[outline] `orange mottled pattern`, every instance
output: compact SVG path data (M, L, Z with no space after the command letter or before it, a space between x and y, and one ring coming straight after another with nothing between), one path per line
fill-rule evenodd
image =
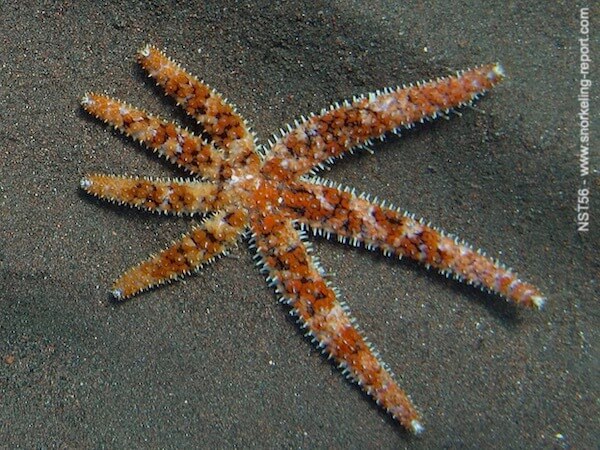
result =
M224 212L212 216L183 236L166 249L128 270L115 281L111 293L119 300L125 299L145 290L150 286L156 286L188 274L234 247L240 232L240 224L246 223L247 219L243 210L228 214Z
M299 235L287 217L272 215L266 216L258 214L252 218L252 229L258 252L262 256L265 267L269 268L269 275L274 281L276 289L286 302L290 305L302 324L309 330L309 334L319 342L325 353L329 354L361 387L408 429L412 429L419 423L420 417L404 391L400 388L360 334L352 324L351 318L340 303L334 290L329 286L315 265Z
M465 71L457 75L377 94L372 94L311 117L276 141L266 162L264 172L269 176L284 180L291 180L310 171L317 165L339 156L343 153L373 138L446 112L450 109L468 103L503 79L502 69L498 65L490 64Z
M200 212L206 213L221 209L231 203L227 196L227 192L220 190L216 184L204 182L186 180L165 180L136 177L128 177L99 174L92 174L82 180L82 186L89 194L120 204L124 204L142 209L164 213L187 214L192 214Z
M138 53L138 60L141 65L158 84L164 88L165 92L176 100L177 104L184 108L188 115L196 119L215 144L222 149L231 166L235 168L242 168L250 166L257 170L260 160L255 151L254 138L242 117L236 113L234 108L223 99L221 95L206 84L188 73L153 46L147 46Z
M520 280L515 273L497 262L479 253L467 244L458 242L436 229L410 217L394 209L383 207L358 197L351 193L325 186L302 182L298 182L293 185L293 194L282 195L283 202L282 207L288 208L290 217L311 228L352 240L356 243L361 243L370 248L378 248L386 254L393 254L400 257L405 256L445 273L460 277L469 283L486 288L518 304L528 307L536 307L535 302L543 297L539 289L529 283Z
M88 93L83 98L82 105L86 111L114 127L131 138L145 145L170 161L185 169L189 172L213 180L218 180L224 164L222 156L213 145L204 141L199 137L171 122L165 121L142 110L105 95L93 93Z
M166 93L174 98L180 106L184 108L188 114L196 119L205 129L216 145L227 147L233 142L246 137L248 132L241 118L230 105L223 101L221 96L207 85L188 73L153 46L148 46L138 53L138 60L141 65L158 84L163 87Z
M423 430L419 414L383 362L354 325L348 309L311 255L296 226L302 226L392 255L409 257L427 266L487 289L523 306L540 308L545 300L535 287L518 279L512 271L430 226L392 209L306 176L312 170L326 162L387 133L439 115L470 102L500 81L503 75L499 65L486 65L445 78L396 89L388 89L337 105L294 126L267 149L258 149L246 122L223 97L151 45L139 51L138 62L187 113L198 121L206 140L170 122L108 96L90 93L84 97L82 104L87 111L189 172L195 179L158 179L98 174L87 175L81 181L81 188L98 198L154 212L170 214L205 214L204 220L165 249L128 270L115 281L112 291L113 297L122 300L154 287L183 277L231 250L244 232L248 231L256 251L257 261L281 297L291 308L306 331L331 358L379 404L414 434Z

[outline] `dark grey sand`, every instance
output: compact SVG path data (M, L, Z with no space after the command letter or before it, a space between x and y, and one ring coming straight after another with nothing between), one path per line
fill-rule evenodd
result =
M344 1L225 2L114 1L4 2L0 3L0 287L0 447L134 447L475 448L594 448L598 443L598 256L600 208L597 178L592 177L592 221L589 233L576 233L575 210L579 183L577 118L579 7L575 2L464 2L452 9L447 1ZM341 160L325 177L379 196L481 247L542 288L549 300L543 312L517 310L495 297L427 271L413 263L390 260L372 253L313 238L315 250L340 287L362 326L423 413L426 429L421 438L411 437L335 369L305 339L256 268L245 245L196 276L116 306L106 292L116 275L187 230L189 220L158 217L93 201L78 190L79 177L90 171L165 176L179 173L84 114L77 101L88 90L104 91L185 123L183 116L145 77L134 61L134 52L146 42L158 45L233 101L264 141L285 123L347 97L383 87L437 76L480 63L502 61L509 79L461 116L426 124L374 146L375 154L363 153ZM592 11L592 31L598 45L598 8Z

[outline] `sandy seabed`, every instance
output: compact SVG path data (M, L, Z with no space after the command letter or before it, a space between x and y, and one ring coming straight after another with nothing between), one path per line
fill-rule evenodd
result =
M2 2L0 18L0 212L0 440L6 447L161 448L218 447L359 448L594 448L599 441L598 380L598 218L597 175L589 175L591 221L588 233L576 232L577 193L582 181L579 172L579 67L581 2L546 2L545 8L526 2L464 2L450 10L447 2L345 1L221 2L206 1ZM285 123L345 98L384 87L440 76L477 64L500 60L509 79L462 115L422 125L339 162L322 176L383 198L486 250L541 287L549 299L543 312L517 310L494 297L416 266L315 238L315 250L350 304L365 334L375 344L423 414L427 431L419 439L408 435L310 346L257 270L245 245L195 276L120 305L110 302L107 291L116 275L185 232L190 220L154 216L89 199L78 188L79 177L91 171L159 176L182 175L84 114L77 101L88 90L102 91L191 125L135 65L134 52L147 42L160 47L235 103L263 142ZM589 29L597 43L597 16L592 9ZM591 105L598 102L597 90L591 90Z

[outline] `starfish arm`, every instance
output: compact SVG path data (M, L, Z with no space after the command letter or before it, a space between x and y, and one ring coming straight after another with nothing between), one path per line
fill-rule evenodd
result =
M228 212L222 211L208 218L178 240L172 243L169 247L128 270L116 280L111 291L112 295L118 300L124 300L150 288L182 278L194 271L198 271L204 265L223 255L235 245L246 224L246 214L240 211L234 212Z
M252 164L257 170L260 160L255 151L254 137L245 121L227 101L207 84L199 80L169 58L162 52L153 46L148 45L138 52L138 62L165 91L167 95L171 96L183 109L201 125L206 133L218 147L224 149L228 160L233 167L243 168Z
M86 192L96 197L114 203L127 205L152 212L171 214L185 214L206 213L222 209L229 203L225 192L215 184L190 180L157 179L99 174L90 174L81 179L80 185Z
M500 263L475 250L467 244L449 236L425 223L397 210L373 203L366 199L330 186L302 182L294 183L294 195L282 196L284 207L290 208L301 224L312 228L315 233L337 236L340 241L349 241L355 245L362 244L371 249L378 248L386 255L406 256L429 267L434 267L447 276L451 276L496 293L521 306L541 308L546 300L536 286L519 279L515 273Z
M219 180L224 169L223 157L215 147L187 130L119 100L101 94L87 93L82 100L82 106L90 114L110 125L129 137L138 141L161 156L165 157L168 161L181 167L189 172L211 180Z
M382 138L385 133L398 131L404 127L411 127L416 123L442 115L454 108L468 104L502 80L503 76L502 68L495 63L460 72L455 75L423 83L380 91L336 105L291 127L276 140L266 161L263 172L276 179L293 180L361 145L368 144L372 138Z
M282 300L290 305L300 324L329 357L334 359L347 376L358 383L360 387L405 427L415 433L421 432L423 428L419 416L407 395L396 383L391 373L354 326L354 321L350 316L349 309L338 300L338 293L325 281L323 271L311 257L299 233L288 218L274 214L265 217L259 213L251 216L251 226L254 242L260 262L268 275L268 279L275 287Z

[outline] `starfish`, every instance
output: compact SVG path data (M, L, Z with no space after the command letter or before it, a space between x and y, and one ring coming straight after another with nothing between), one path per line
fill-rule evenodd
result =
M399 258L404 256L527 308L542 308L545 298L534 285L520 280L513 271L466 244L405 212L315 176L316 170L390 132L396 133L417 123L448 114L452 110L470 103L505 77L499 64L484 65L431 81L378 91L335 105L295 122L264 146L258 144L248 124L220 94L195 77L150 44L138 52L138 61L145 70L203 129L198 135L131 105L102 94L88 93L82 98L83 109L190 173L193 179L160 179L100 174L85 175L80 184L86 192L105 200L163 214L203 215L203 220L170 246L128 270L115 281L111 291L116 300L124 300L153 287L182 278L232 250L242 235L246 236L256 260L270 283L312 340L352 380L407 429L418 435L423 429L422 419L406 393L399 387L391 370L358 330L349 309L311 251L306 239L307 230Z

